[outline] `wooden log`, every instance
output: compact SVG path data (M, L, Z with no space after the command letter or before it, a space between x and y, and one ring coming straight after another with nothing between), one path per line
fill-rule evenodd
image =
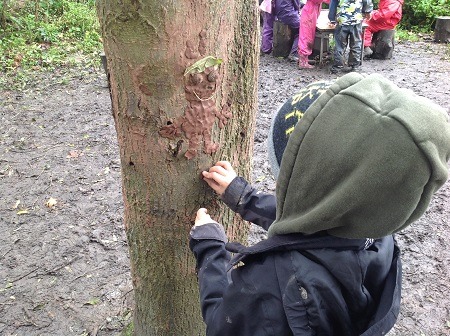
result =
M371 49L373 50L373 55L372 53L371 58L380 59L391 59L394 50L395 42L395 30L383 30L377 32L373 34L372 41Z
M290 53L294 39L294 35L291 29L288 25L283 24L281 21L275 20L273 30L273 46L272 55L275 57L287 57Z
M450 16L438 16L440 17L436 17L436 23L434 33L434 38L435 42L442 43L449 43L450 41Z

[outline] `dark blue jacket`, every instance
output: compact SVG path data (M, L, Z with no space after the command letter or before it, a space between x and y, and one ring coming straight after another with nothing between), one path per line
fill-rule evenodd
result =
M242 336L324 335L328 336L363 335L385 335L393 326L397 318L400 303L401 271L400 252L391 235L380 239L347 239L334 237L324 233L309 235L298 234L276 235L250 247L234 243L228 243L222 225L215 223L192 228L190 246L196 258L203 318L207 326L207 335ZM275 197L257 192L243 178L236 178L227 189L223 197L224 202L245 219L267 229L275 218ZM230 251L236 253L232 260Z

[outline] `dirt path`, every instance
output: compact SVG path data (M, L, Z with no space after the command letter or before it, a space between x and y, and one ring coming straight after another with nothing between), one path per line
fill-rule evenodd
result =
M95 73L74 78L67 85L55 72L51 78L43 78L36 88L19 92L0 90L0 248L0 335L117 335L130 320L133 296L129 270L127 245L122 223L123 206L121 194L119 157L109 99L104 76L99 68ZM449 199L450 187L448 182L436 195L426 215L398 237L403 250L404 269L403 304L399 320L392 335L450 335L449 289L450 267ZM446 50L444 46L428 43L398 44L394 59L386 61L368 61L363 64L363 72L379 72L397 83L433 100L448 109L450 105L450 62L440 59ZM324 69L298 70L293 63L266 56L261 58L259 95L260 105L255 137L254 180L264 190L274 190L274 182L267 162L265 141L273 111L289 96L306 84L323 78L335 78ZM262 234L256 231L251 238L256 239ZM57 200L53 206L51 198Z

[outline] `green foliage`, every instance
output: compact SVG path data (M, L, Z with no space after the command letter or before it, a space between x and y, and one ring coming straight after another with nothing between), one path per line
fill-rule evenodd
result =
M449 15L450 11L450 0L405 0L403 7L403 15L401 25L404 29L411 30L418 32L430 32L434 27L436 16L442 16Z
M131 322L122 330L121 335L122 336L130 336L134 335L134 326L133 322Z
M401 28L397 28L395 33L396 37L396 39L403 41L407 41L416 42L420 40L420 38L418 34L411 31L405 30Z
M66 66L79 66L84 67L99 63L99 53L102 47L99 31L99 25L95 10L95 0L34 0L12 1L0 0L0 71L11 77L19 72L34 71L49 69Z

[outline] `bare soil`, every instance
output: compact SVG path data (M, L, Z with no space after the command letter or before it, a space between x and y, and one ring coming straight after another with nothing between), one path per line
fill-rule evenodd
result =
M0 335L118 335L131 320L133 299L127 244L123 226L123 211L119 156L105 75L100 67L66 80L64 74L57 72L41 77L31 89L16 91L3 88L0 93ZM424 335L431 336L450 335L450 233L449 228L450 201L450 182L435 194L427 214L396 237L403 250L404 276L401 315L391 335ZM273 191L276 186L267 161L266 140L272 114L290 96L307 84L318 80L335 78L326 67L300 71L294 63L264 55L260 63L259 92L259 108L255 138L253 181L263 190ZM449 47L428 42L398 44L391 60L371 60L363 63L362 72L381 73L399 85L431 99L448 110L450 106L450 62L443 58ZM249 243L261 238L265 233L253 228Z

